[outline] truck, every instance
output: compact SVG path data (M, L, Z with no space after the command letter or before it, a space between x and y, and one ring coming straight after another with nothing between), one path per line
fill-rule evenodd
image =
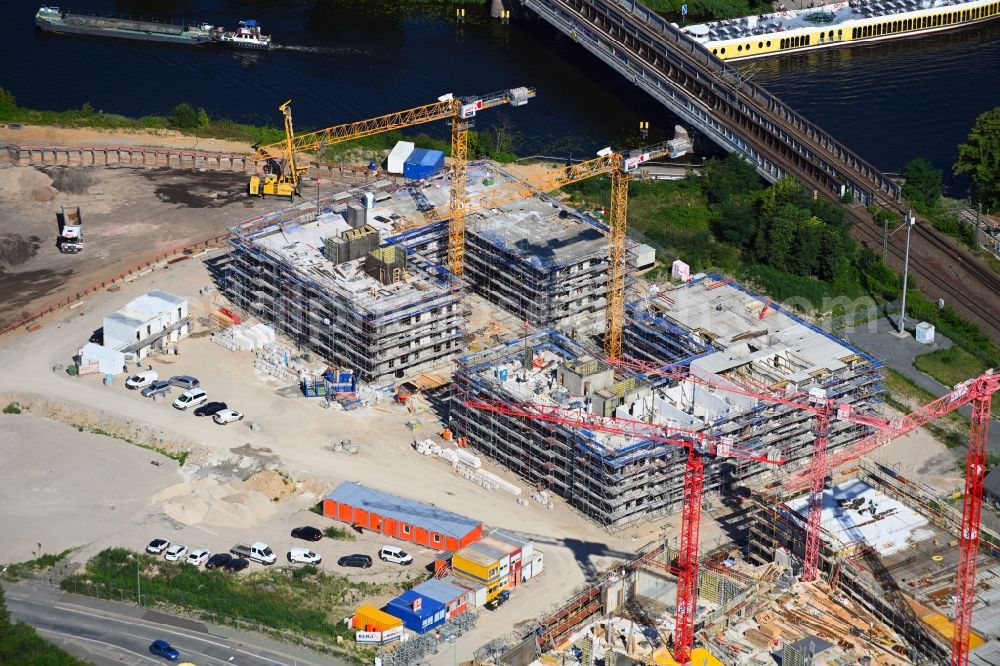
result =
M61 212L62 216L60 232L58 243L59 250L63 253L77 253L83 250L84 244L82 232L82 220L79 206L73 207L62 206Z
M262 542L256 542L249 546L243 545L237 545L231 548L230 553L234 555L266 565L274 564L276 560L276 556L268 545Z

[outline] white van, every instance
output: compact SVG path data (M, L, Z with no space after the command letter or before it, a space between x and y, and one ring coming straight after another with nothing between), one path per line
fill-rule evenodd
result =
M130 389L140 389L148 386L158 379L158 373L153 370L147 370L131 376L126 379L125 386Z
M383 546L379 552L379 556L381 560L404 565L408 565L412 564L413 560L412 556L396 546Z
M173 403L173 407L182 410L205 403L208 399L207 393L202 388L196 388L183 392Z

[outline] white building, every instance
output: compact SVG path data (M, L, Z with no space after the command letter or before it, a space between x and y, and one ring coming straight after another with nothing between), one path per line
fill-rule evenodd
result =
M130 302L116 312L105 316L103 323L104 346L115 351L134 354L139 358L145 357L152 351L164 349L189 333L188 300L162 291L151 291Z

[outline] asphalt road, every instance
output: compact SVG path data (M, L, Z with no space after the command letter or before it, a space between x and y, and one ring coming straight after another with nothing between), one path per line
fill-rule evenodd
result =
M13 617L34 626L42 636L77 656L98 666L122 665L165 666L172 663L149 653L148 646L156 639L164 639L180 652L179 662L191 662L199 666L325 666L338 663L332 659L250 634L241 634L196 622L122 604L111 603L75 595L67 595L48 587L37 585L18 584L5 586L6 603Z

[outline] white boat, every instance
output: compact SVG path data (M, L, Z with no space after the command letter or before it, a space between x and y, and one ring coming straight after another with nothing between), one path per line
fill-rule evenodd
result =
M213 39L225 45L241 48L256 49L270 49L272 36L262 34L261 28L257 24L256 20L244 20L239 22L239 28L234 31L226 31L220 27L213 35Z

